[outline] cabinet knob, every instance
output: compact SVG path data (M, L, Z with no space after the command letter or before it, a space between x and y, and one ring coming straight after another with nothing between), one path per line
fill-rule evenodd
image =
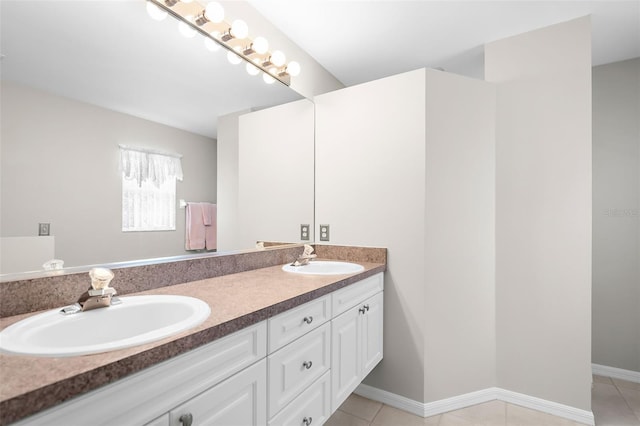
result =
M366 311L364 307L360 307L362 308L359 308L359 313L364 314L365 314Z
M310 369L312 366L312 361L304 361L302 365L307 369Z
M191 413L187 413L180 416L179 421L183 426L192 426L193 420L193 416Z
M313 317L311 316L307 316L309 317L304 317L303 320L305 323L310 324L312 323L313 319Z
M313 417L304 417L302 423L306 426L312 425L311 424L313 419L311 418Z
M367 311L369 311L369 305L367 304L365 304L364 307L366 310Z

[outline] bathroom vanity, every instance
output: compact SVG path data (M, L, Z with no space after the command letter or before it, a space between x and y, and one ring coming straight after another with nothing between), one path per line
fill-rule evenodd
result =
M306 275L284 272L279 265L149 290L139 294L172 294L196 297L208 303L212 311L210 317L198 327L170 338L136 347L80 357L53 358L1 355L1 373L9 379L2 386L2 425L18 420L18 425L46 425L68 423L113 424L168 426L211 424L232 425L320 425L329 417L383 357L383 263L357 262L365 267L363 272L350 275ZM46 399L56 394L59 402L38 412L16 412L41 396ZM5 327L29 314L1 319L0 326Z

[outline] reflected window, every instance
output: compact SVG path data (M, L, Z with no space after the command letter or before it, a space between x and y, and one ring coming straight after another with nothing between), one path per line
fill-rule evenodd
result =
M159 187L147 181L142 182L139 186L135 179L126 179L123 175L122 184L122 231L126 232L137 231L159 231L176 229L176 183L175 179L167 180Z
M167 154L152 150L120 146L121 158L122 188L122 232L145 231L163 231L176 229L176 180L182 180L181 156L174 154Z

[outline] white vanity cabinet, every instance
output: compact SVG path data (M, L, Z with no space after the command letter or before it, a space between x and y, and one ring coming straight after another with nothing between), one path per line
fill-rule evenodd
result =
M16 426L64 424L172 426L285 426L321 426L382 358L383 292L383 274L373 276L311 301L171 359L18 422Z
M294 424L303 426L307 423L322 424L330 415L330 379L329 374L331 358L330 352L331 338L331 329L330 325L332 301L331 295L327 295L280 314L268 320L269 340L269 354L267 358L269 379L268 392L268 402L269 424L276 425Z
M371 371L383 357L383 279L381 273L354 285L338 291L333 294L333 306L341 313L332 319L332 350L331 359L332 393L332 409L335 411Z
M267 420L266 407L266 389L267 377L265 365L267 361L261 361L245 369L218 385L191 399L169 412L169 426L215 425L222 426L256 426L265 425Z
M254 384L263 388L257 394L262 401L266 401L266 363L267 333L266 320L203 346L163 362L18 422L20 426L44 426L68 424L89 424L93 426L122 425L177 426L181 423L167 423L167 419L171 420L172 409L190 400L197 401L201 396L219 389L228 390L245 386L243 373L254 368L263 370L264 379ZM266 425L266 410L263 409L263 418L259 424ZM245 425L239 422L222 424L231 424ZM204 424L196 420L194 424Z

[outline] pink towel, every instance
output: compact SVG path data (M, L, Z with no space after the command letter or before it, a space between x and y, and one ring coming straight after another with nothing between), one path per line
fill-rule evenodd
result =
M185 246L186 250L203 250L201 249L213 250L217 248L217 208L216 204L206 203L188 203L186 207L186 227Z
M203 222L205 226L205 241L207 250L213 250L217 248L217 205L209 203L202 203L203 215Z
M204 249L205 247L206 234L203 219L203 207L201 203L188 203L186 207L186 221L185 250L195 250Z

